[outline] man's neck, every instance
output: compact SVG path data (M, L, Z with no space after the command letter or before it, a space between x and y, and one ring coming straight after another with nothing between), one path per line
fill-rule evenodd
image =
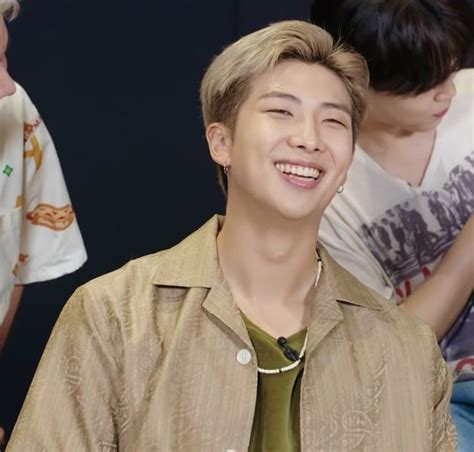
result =
M435 130L415 132L398 129L394 127L382 127L378 124L367 121L363 125L358 140L358 144L362 150L368 154L375 161L388 173L403 180L416 187L421 184L433 151L436 134Z
M265 218L265 214L236 212L228 205L227 217L217 239L220 264L235 301L248 317L268 332L276 336L287 336L305 327L309 319L310 307L307 302L307 295L315 280L317 266L316 255L317 231L319 223L311 222L294 222L287 220L276 221Z

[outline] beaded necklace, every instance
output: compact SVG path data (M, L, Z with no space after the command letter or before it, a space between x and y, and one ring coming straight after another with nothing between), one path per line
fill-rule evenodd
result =
M264 374L277 374L286 372L291 370L297 367L301 363L303 358L305 354L307 344L308 336L308 329L307 329L303 345L301 350L298 355L298 359L292 363L286 366L280 368L272 369L267 369L261 368L257 366L258 372ZM321 275L322 267L322 260L316 252L316 256L318 264L317 275L316 273L315 282L313 288L315 289L317 286Z

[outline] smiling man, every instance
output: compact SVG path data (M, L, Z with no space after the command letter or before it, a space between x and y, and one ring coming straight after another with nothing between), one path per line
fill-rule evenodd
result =
M227 194L226 217L215 217L175 247L131 262L121 269L99 278L78 289L63 310L46 349L10 442L10 450L153 450L174 451L319 450L455 450L455 437L449 415L450 377L430 328L392 306L337 265L317 243L315 233L325 208L345 179L364 108L369 76L363 58L334 44L329 34L306 22L292 21L278 23L246 36L224 50L208 68L201 86L201 99L210 155L218 166L221 183Z

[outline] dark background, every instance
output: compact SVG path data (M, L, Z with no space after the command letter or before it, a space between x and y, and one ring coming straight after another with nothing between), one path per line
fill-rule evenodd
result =
M89 257L85 265L75 273L52 281L27 286L0 364L0 424L10 433L49 334L64 303L77 286L94 277L119 267L130 259L171 246L202 224L215 212L223 212L223 198L217 185L214 166L208 156L201 119L198 94L201 77L212 56L240 36L277 20L288 18L308 18L311 0L216 0L192 1L98 0L90 3L73 0L23 0L20 16L10 24L9 68L15 79L24 86L40 112L55 142Z

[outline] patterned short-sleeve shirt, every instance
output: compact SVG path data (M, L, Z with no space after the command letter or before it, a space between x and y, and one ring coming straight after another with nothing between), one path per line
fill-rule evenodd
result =
M22 87L17 85L16 94L0 99L0 324L6 314L13 285L24 284L52 279L74 271L84 263L87 257L83 242L65 183L54 144L37 110Z

